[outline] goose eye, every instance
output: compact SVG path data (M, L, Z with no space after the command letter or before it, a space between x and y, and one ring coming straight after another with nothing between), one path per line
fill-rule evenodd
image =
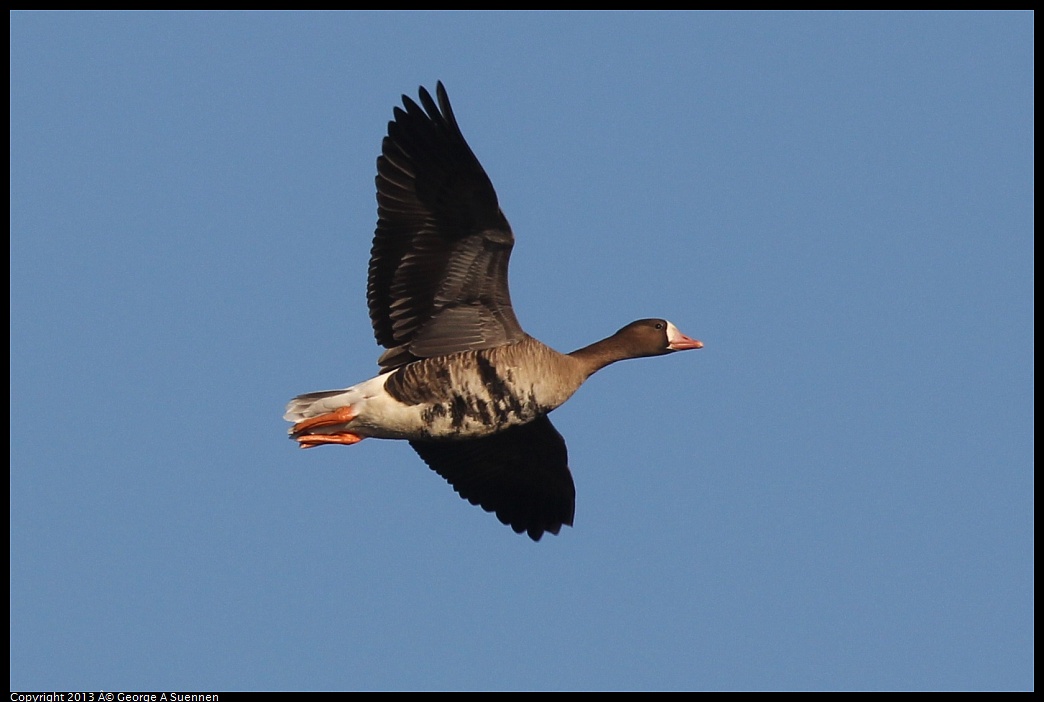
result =
M658 330L662 330L664 328L664 324L659 322L655 324L655 328Z

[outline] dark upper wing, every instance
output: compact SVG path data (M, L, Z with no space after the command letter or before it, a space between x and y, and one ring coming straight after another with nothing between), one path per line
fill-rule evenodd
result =
M396 107L377 162L378 221L370 258L367 299L376 340L388 350L379 360L383 370L390 370L414 359L501 345L524 337L510 303L507 276L509 258L514 239L491 182L459 130L442 82L437 85L438 106L424 87L419 92L420 105L403 95L403 108Z
M453 486L460 496L490 512L494 512L499 519L518 533L526 532L534 540L539 540L545 531L556 535L563 524L573 525L575 489L567 464L566 443L545 414L531 423L513 427L502 432L477 439L461 441L410 441L411 445L426 463Z

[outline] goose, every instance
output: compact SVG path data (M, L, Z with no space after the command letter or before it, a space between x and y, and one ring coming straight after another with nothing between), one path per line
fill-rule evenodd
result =
M523 332L508 295L508 264L515 239L490 180L462 134L441 80L436 87L437 103L423 86L419 89L420 104L403 94L401 108L395 106L376 166L378 220L371 250L366 296L376 342L385 349L378 361L379 375L346 389L301 394L289 402L283 419L293 423L288 435L302 448L354 444L367 437L406 440L425 463L448 482L461 497L495 515L518 534L525 532L533 541L573 523L576 497L564 440L547 415L565 402L591 374L617 361L702 348L703 344L664 319L642 319L628 324L609 337L567 354L560 353Z

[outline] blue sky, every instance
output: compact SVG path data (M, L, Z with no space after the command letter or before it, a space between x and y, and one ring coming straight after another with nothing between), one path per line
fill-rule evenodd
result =
M11 689L537 689L1032 689L1033 679L1033 123L1033 14L1019 13L904 14L14 13L11 17ZM377 440L300 452L286 437L282 406L296 393L347 386L375 374L377 353L365 308L365 273L375 218L374 163L393 105L440 79L517 235L510 278L517 315L530 333L562 351L584 346L638 317L664 316L707 345L700 351L615 365L596 376L552 418L566 439L578 494L575 527L535 544L462 501L402 443Z

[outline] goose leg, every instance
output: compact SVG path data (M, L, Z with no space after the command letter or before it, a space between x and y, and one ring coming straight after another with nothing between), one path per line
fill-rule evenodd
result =
M349 445L360 442L363 437L347 431L317 434L309 433L319 428L345 425L352 421L357 416L350 406L344 406L330 412L306 419L296 423L291 430L291 438L297 441L302 448L310 448L323 444L336 444Z
M294 437L299 444L300 448L306 449L315 447L322 444L332 444L351 445L357 443L364 438L349 432L341 432L333 434L317 434L298 436Z

